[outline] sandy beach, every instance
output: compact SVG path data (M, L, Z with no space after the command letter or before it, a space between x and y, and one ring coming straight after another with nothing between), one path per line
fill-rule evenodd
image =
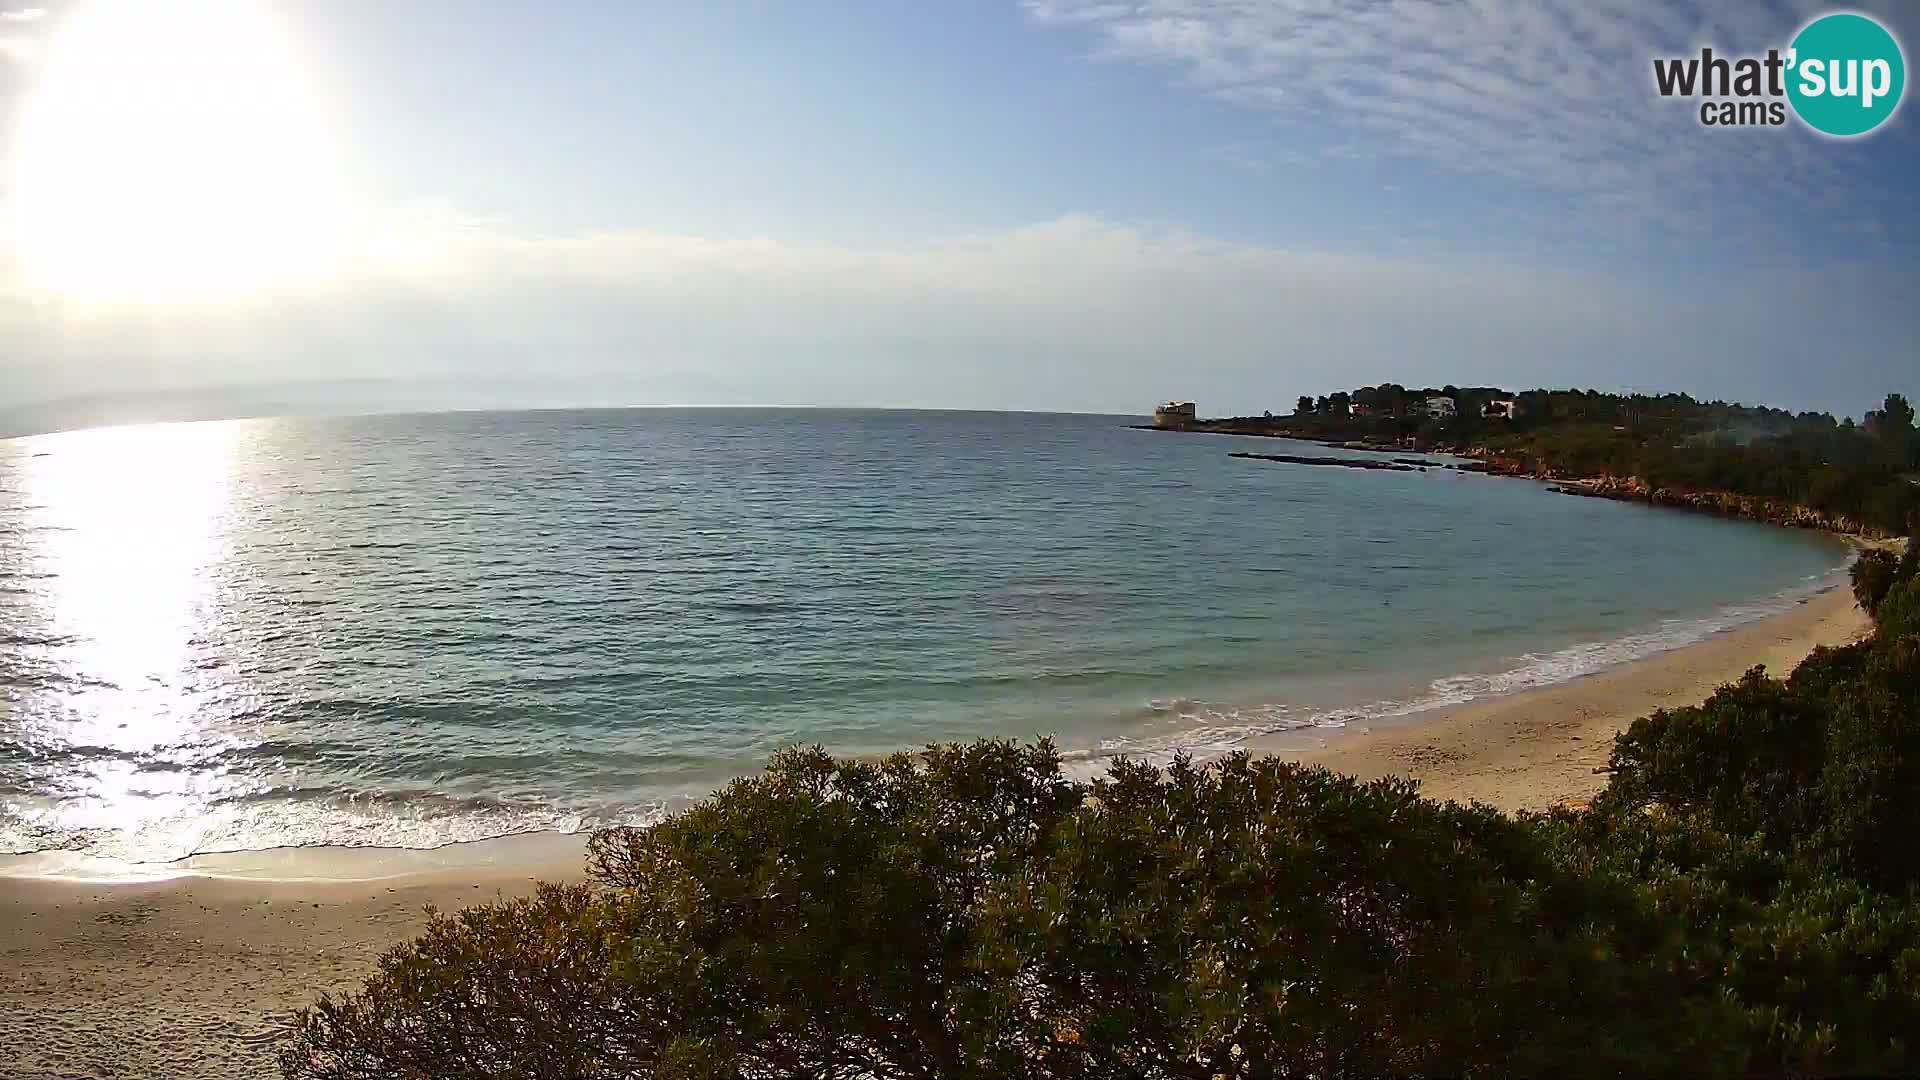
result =
M1658 709L1697 703L1756 664L1777 676L1787 675L1815 646L1848 644L1867 634L1871 624L1844 587L1815 595L1788 611L1688 646L1567 682L1387 723L1330 740L1328 746L1296 755L1297 759L1363 778L1402 774L1420 781L1423 794L1435 799L1485 803L1507 810L1545 809L1563 802L1582 802L1602 790L1613 735L1636 719Z
M419 927L427 904L448 908L528 891L533 881L579 876L580 839L546 836L461 846L428 853L314 851L199 858L172 868L182 876L137 882L86 881L86 864L39 861L33 868L66 878L0 878L0 1076L13 1080L52 1078L274 1077L273 1046L292 1011L324 992L353 988L380 953ZM1482 801L1507 809L1535 809L1589 797L1600 789L1611 737L1620 728L1653 709L1696 702L1757 663L1783 674L1816 646L1851 642L1867 630L1867 621L1844 589L1833 589L1776 616L1691 646L1573 681L1352 732L1295 757L1359 776L1410 775L1435 798Z

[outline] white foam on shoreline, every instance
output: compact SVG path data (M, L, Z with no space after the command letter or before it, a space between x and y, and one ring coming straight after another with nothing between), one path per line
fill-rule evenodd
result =
M430 808L398 799L377 807L325 800L206 805L174 817L146 821L133 829L65 828L35 821L35 815L14 804L0 820L0 856L60 855L125 867L129 875L151 874L202 856L312 848L379 849L420 852L528 834L573 834L616 825L647 825L693 802L690 795L588 815L535 804ZM1781 613L1845 581L1845 565L1769 596L1723 607L1698 619L1669 619L1652 628L1618 637L1513 657L1509 665L1493 672L1457 674L1435 679L1418 695L1336 708L1316 708L1274 703L1233 705L1194 700L1152 701L1148 709L1165 716L1169 730L1153 736L1104 738L1092 747L1070 748L1063 754L1068 775L1085 780L1098 776L1120 756L1162 766L1181 753L1199 761L1222 757L1263 738L1322 730L1337 731L1364 722L1398 718L1572 680L1686 646Z
M617 825L644 825L661 819L673 808L663 801L594 816L538 805L506 805L435 811L398 805L379 808L357 807L330 800L291 800L287 801L200 805L178 815L140 821L131 828L75 828L36 824L31 815L18 815L14 807L0 826L0 856L23 856L56 852L131 867L164 866L195 857L281 849L334 848L429 850L516 835L543 833L571 834Z
M1527 653L1511 659L1512 665L1493 672L1456 674L1432 680L1423 693L1405 699L1384 699L1360 705L1315 709L1278 704L1234 705L1196 701L1152 702L1151 710L1168 713L1176 729L1159 736L1104 738L1097 747L1066 753L1068 773L1085 780L1104 772L1113 759L1124 757L1164 767L1181 754L1198 761L1221 758L1259 740L1321 729L1339 731L1363 722L1395 719L1566 682L1685 647L1783 613L1845 582L1845 564L1769 596L1723 607L1703 617L1665 619L1656 627L1615 638L1574 644L1547 653Z

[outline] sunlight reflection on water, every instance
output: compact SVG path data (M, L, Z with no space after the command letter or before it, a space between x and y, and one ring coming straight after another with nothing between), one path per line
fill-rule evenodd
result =
M56 674L67 691L17 700L11 724L31 756L59 755L67 761L58 797L28 811L44 827L139 829L171 818L190 828L193 810L223 788L216 744L196 717L203 690L195 664L195 643L215 603L211 583L226 551L232 520L232 477L239 426L228 424L184 424L90 430L27 439L21 473L25 512L18 531L18 576L29 585L28 617L48 643L59 643Z

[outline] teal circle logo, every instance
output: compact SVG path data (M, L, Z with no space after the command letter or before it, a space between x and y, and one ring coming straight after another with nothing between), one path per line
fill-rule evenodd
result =
M1806 124L1827 135L1843 137L1859 136L1879 126L1893 114L1903 95L1905 79L1904 56L1897 41L1884 27L1869 17L1852 13L1835 13L1818 18L1802 29L1791 44L1787 93L1793 108Z

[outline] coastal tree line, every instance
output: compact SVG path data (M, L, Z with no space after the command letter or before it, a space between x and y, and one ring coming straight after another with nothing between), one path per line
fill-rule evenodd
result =
M1631 478L1652 487L1750 496L1808 508L1885 535L1910 534L1920 519L1920 440L1912 404L1896 392L1857 422L1822 412L1798 412L1718 401L1701 402L1685 394L1625 395L1578 389L1510 392L1490 387L1409 388L1384 384L1312 398L1301 396L1291 417L1234 418L1216 423L1227 429L1329 440L1379 442L1472 453L1500 461L1508 470L1562 479ZM1426 400L1442 396L1455 400L1457 414L1443 418L1428 415ZM1517 403L1511 415L1483 415L1484 406L1505 400Z
M1645 716L1614 741L1606 789L1587 807L1514 815L1427 800L1407 781L1362 782L1296 764L1237 755L1211 765L1122 763L1097 781L1069 779L1053 746L987 741L862 762L794 748L690 810L649 828L602 831L590 841L591 882L435 917L423 936L390 952L359 992L308 1009L280 1059L291 1080L938 1077L1246 1077L1372 1075L1750 1076L1914 1073L1920 1066L1920 687L1920 548L1868 554L1855 565L1852 587L1876 628L1859 644L1817 650L1783 680L1757 668L1700 704Z

